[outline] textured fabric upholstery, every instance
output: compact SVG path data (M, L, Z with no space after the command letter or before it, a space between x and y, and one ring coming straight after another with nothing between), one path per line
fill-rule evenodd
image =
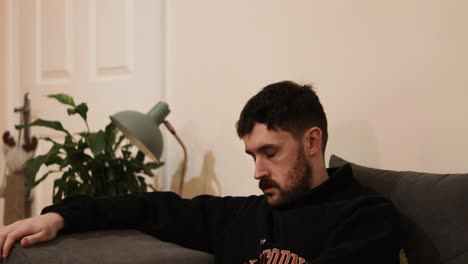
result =
M52 241L24 249L16 243L9 257L2 262L6 264L17 264L21 263L38 264L65 264L69 263L78 264L92 263L111 264L122 264L126 263L143 264L166 263L207 264L214 263L214 259L212 255L206 253L183 248L174 244L164 242L135 230L109 230L103 231L63 235Z
M351 163L355 177L361 184L381 193L392 200L402 215L403 239L403 245L409 264L468 264L468 174L436 174L430 173L386 170L366 167ZM332 154L330 161L330 167L339 167L348 162Z

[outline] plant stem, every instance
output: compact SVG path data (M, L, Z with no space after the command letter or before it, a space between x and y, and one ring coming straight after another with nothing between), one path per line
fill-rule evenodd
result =
M87 128L88 133L90 133L90 130L87 120L84 120Z

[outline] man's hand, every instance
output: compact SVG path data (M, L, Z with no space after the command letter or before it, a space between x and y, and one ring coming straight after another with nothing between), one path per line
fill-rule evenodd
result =
M48 213L46 214L37 216L21 220L0 229L0 254L1 258L5 258L9 255L10 251L16 240L22 239L20 243L22 247L27 247L37 243L48 241L54 239L56 236L58 231L63 227L64 223L63 219L58 213Z

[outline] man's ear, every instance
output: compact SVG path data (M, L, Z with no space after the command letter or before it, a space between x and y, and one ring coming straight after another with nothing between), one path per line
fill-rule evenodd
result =
M313 156L317 154L317 153L321 153L322 145L322 132L320 128L316 127L312 127L307 130L304 134L303 140L303 144L305 149L305 153L310 156Z

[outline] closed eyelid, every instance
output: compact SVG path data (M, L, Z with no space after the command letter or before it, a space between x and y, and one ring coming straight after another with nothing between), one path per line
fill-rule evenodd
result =
M270 152L273 151L277 151L278 148L275 146L269 145L267 145L262 147L257 151L264 153Z
M249 155L255 160L257 154L266 155L264 156L276 154L277 151L278 153L279 148L277 147L279 146L267 144L269 145L264 145L253 151L248 150L244 151Z
M279 150L278 147L274 146L265 146L267 147L260 148L259 151L261 154L269 158L275 156Z

